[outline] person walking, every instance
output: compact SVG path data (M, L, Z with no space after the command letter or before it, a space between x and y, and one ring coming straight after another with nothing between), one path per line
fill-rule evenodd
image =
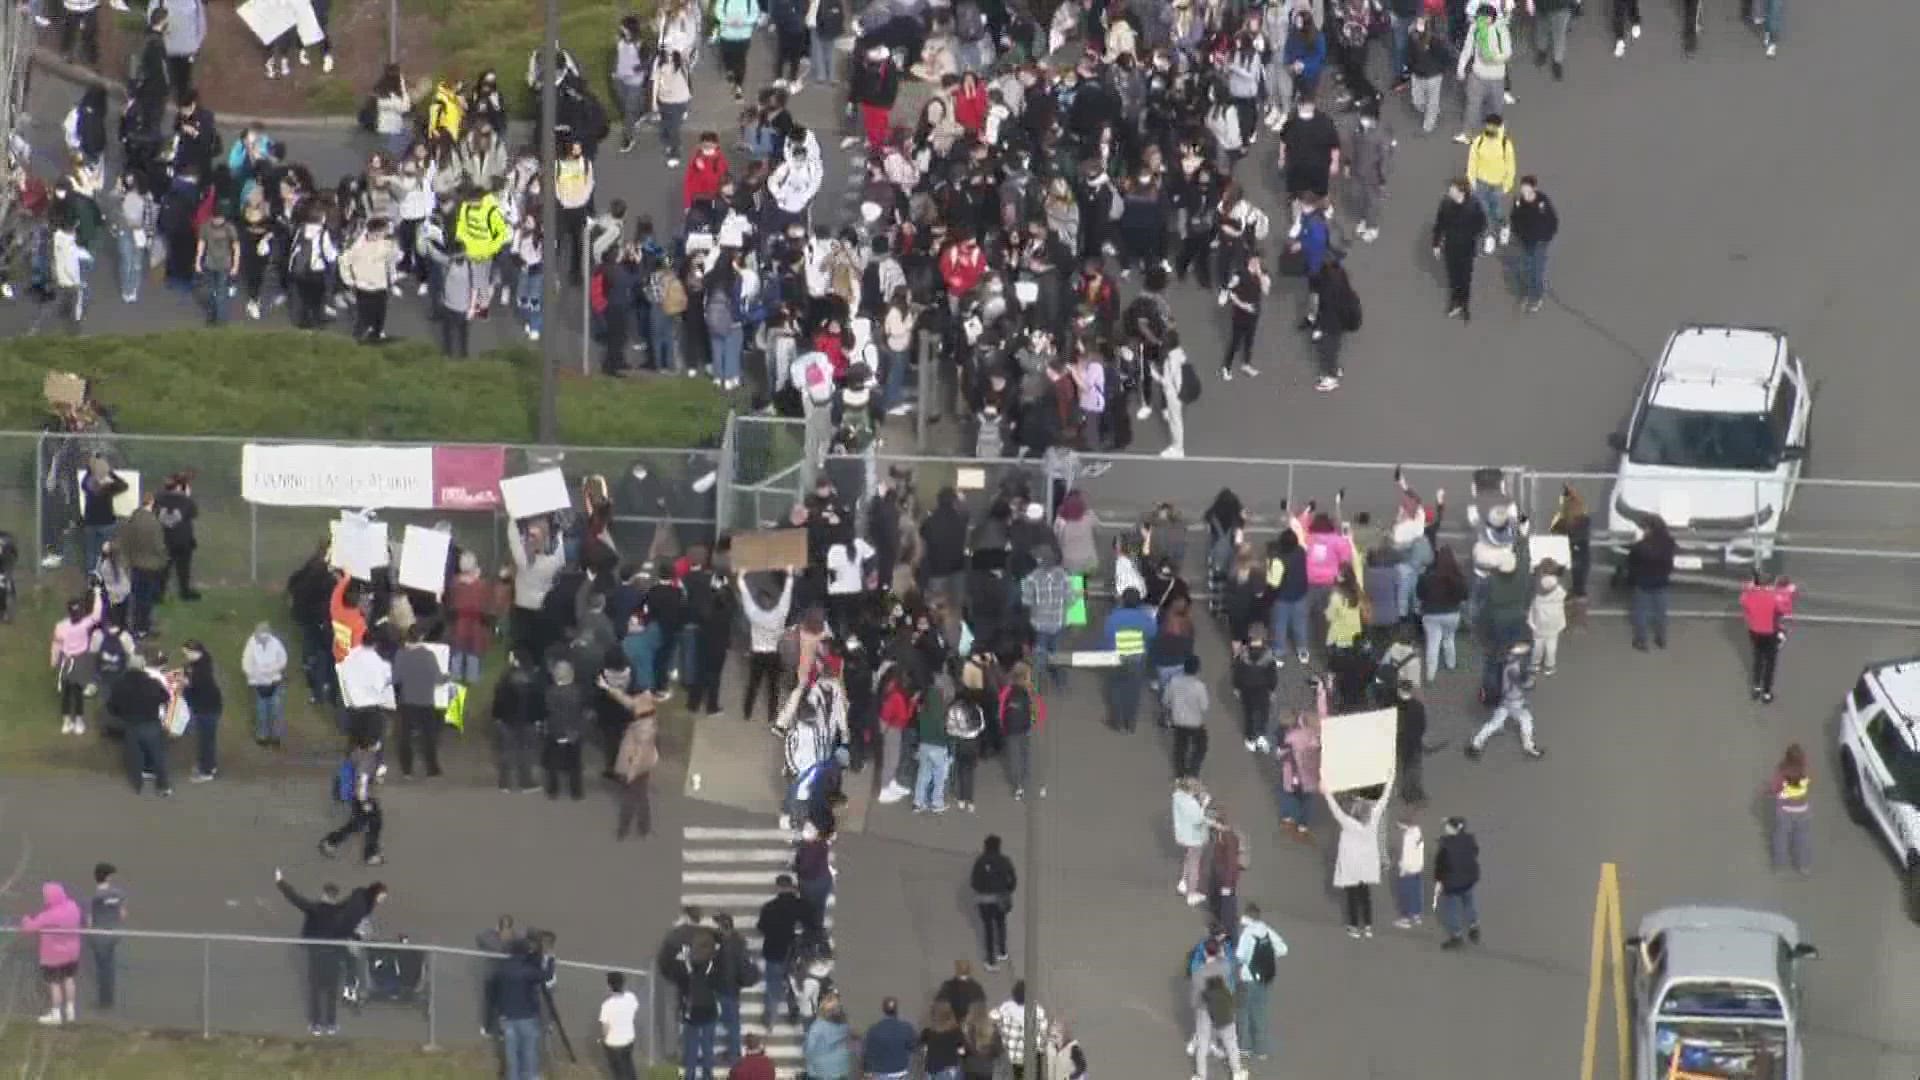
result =
M227 303L232 291L232 279L240 264L240 231L229 221L227 213L218 197L213 202L208 220L198 231L195 259L195 268L204 293L206 320L209 326L223 325L227 320Z
M1463 83L1465 104L1460 132L1455 137L1456 142L1467 145L1472 139L1471 132L1482 125L1490 116L1497 116L1512 53L1511 26L1493 2L1481 2L1478 7L1456 64L1456 78Z
M1797 587L1783 576L1776 578L1757 568L1741 595L1741 607L1751 646L1751 695L1754 700L1770 704L1774 698L1773 690L1779 650L1786 637L1786 625L1793 612Z
M1018 881L1014 863L1001 851L1002 841L998 835L987 835L982 850L973 863L970 875L970 884L982 922L987 970L996 972L1008 957L1007 922Z
M762 964L765 982L763 1026L771 1030L775 1021L776 1011L784 1004L790 1022L798 1022L799 1004L792 992L787 973L802 940L821 932L822 926L814 917L812 909L800 895L793 876L782 873L775 878L776 895L762 906L755 926L762 937Z
M639 1005L637 995L627 989L625 975L619 972L608 972L605 977L609 995L602 1001L598 1014L600 1042L612 1080L637 1080L633 1054L636 1035L636 1021Z
M1249 902L1242 911L1234 954L1239 963L1236 1026L1239 1047L1245 1059L1264 1061L1271 1059L1273 1050L1269 996L1271 987L1277 975L1277 961L1288 954L1288 947L1284 939L1263 920L1260 906Z
M1612 55L1617 58L1624 56L1629 38L1636 40L1640 38L1642 33L1642 20L1639 0L1612 0L1611 10L1612 26L1615 38Z
M363 860L368 866L380 865L386 862L380 845L384 822L380 803L374 796L375 775L379 768L380 738L376 733L361 733L354 749L348 754L350 819L347 823L329 833L320 841L319 848L322 854L330 858L335 856L340 845L356 832L363 835Z
M1577 6L1574 0L1532 0L1533 23L1532 30L1534 61L1536 67L1550 65L1553 78L1557 81L1564 80L1568 40L1571 22Z
M887 996L881 1004L882 1017L867 1029L861 1041L862 1064L865 1075L873 1080L908 1080L918 1036L911 1023L899 1017L899 999ZM1024 981L1016 982L1016 994L1024 991ZM1002 1038L1012 1044L1003 1025Z
M1551 201L1540 189L1537 176L1521 176L1511 215L1512 234L1520 241L1518 264L1524 311L1537 313L1543 305L1547 284L1546 273L1549 247L1557 234L1559 223L1556 209Z
M1197 906L1205 901L1201 875L1205 847L1210 838L1208 823L1209 796L1196 777L1180 777L1175 780L1171 802L1174 839L1183 852L1182 872L1176 884L1176 892L1185 898L1189 906Z
M1629 547L1625 562L1626 582L1632 591L1630 613L1633 647L1639 651L1647 651L1649 637L1655 647L1666 649L1668 596L1677 550L1677 546L1664 519L1657 515L1647 515L1641 536Z
M1217 941L1210 940L1205 943L1205 960L1190 976L1190 1003L1195 1016L1195 1033L1192 1044L1194 1063L1194 1080L1207 1080L1209 1060L1216 1044L1222 1049L1232 1080L1245 1080L1248 1074L1242 1063L1236 1028L1237 1003L1226 960Z
M946 809L946 786L952 759L952 737L949 732L947 713L950 704L971 707L956 701L952 678L943 671L937 674L921 696L915 721L918 738L917 765L913 790L913 809L915 813L944 813Z
M375 216L368 222L364 231L340 256L337 263L340 280L353 292L355 316L353 339L364 344L376 344L386 340L385 328L390 290L396 289L396 273L401 255L392 237L388 218Z
M1214 924L1221 927L1236 927L1239 922L1238 896L1241 874L1247 868L1251 852L1245 836L1231 824L1225 811L1217 805L1210 809L1209 820L1210 839L1207 860L1208 895Z
M1482 128L1469 144L1467 159L1467 176L1475 199L1482 209L1487 222L1482 241L1484 254L1493 255L1497 245L1504 245L1510 241L1511 229L1507 222L1506 199L1513 186L1517 172L1515 150L1511 137L1505 127L1501 114L1494 112L1487 115Z
M1118 662L1108 677L1106 697L1110 724L1115 730L1131 734L1135 730L1141 689L1144 684L1147 648L1159 629L1152 613L1142 606L1142 597L1139 588L1129 587L1121 590L1120 605L1107 615L1103 628L1105 648L1117 654Z
M998 719L1009 780L1015 801L1023 800L1032 779L1033 736L1043 729L1046 718L1046 703L1036 687L1033 665L1023 661L1015 664L998 696ZM1044 785L1038 794L1045 796Z
M1372 937L1372 887L1380 883L1382 862L1381 822L1386 806L1386 791L1393 787L1390 774L1381 796L1371 800L1356 795L1343 796L1351 801L1351 810L1341 807L1342 795L1326 792L1325 799L1339 827L1333 885L1343 892L1347 935L1355 939Z
M1249 377L1257 376L1260 372L1252 364L1253 351L1262 305L1271 288L1271 279L1264 270L1260 255L1250 252L1241 266L1229 273L1218 297L1219 306L1230 308L1230 329L1228 343L1222 362L1222 380L1231 381L1234 376L1234 360L1238 355L1240 373Z
M1443 263L1449 294L1448 316L1470 321L1471 287L1476 244L1487 228L1485 209L1478 201L1470 199L1471 183L1467 178L1457 178L1450 182L1437 212L1430 234L1434 256Z
M186 681L181 695L188 709L195 734L196 752L196 767L190 778L193 783L210 782L218 776L218 729L223 709L223 697L210 655L202 642L190 639L181 646Z
M254 741L258 746L279 748L285 733L286 672L289 662L289 655L283 642L276 636L268 623L260 622L249 637L243 652L241 666L246 682L253 693L254 715Z
M1268 733L1271 723L1273 693L1278 689L1278 673L1281 662L1267 646L1267 629L1262 623L1254 622L1249 626L1247 642L1237 649L1233 659L1231 679L1233 691L1241 709L1243 725L1243 742L1248 752L1267 752L1270 747Z
M1531 663L1532 643L1521 639L1510 645L1500 671L1498 699L1490 718L1471 738L1465 748L1466 757L1475 761L1481 760L1487 741L1504 730L1510 719L1518 726L1524 756L1536 761L1544 756L1544 751L1535 742L1533 718L1529 706L1528 696L1534 685Z
M1432 16L1421 14L1413 20L1407 48L1407 72L1410 83L1410 103L1420 117L1422 134L1431 134L1437 126L1442 106L1446 73L1452 66L1451 50L1445 33Z
M1313 796L1318 792L1320 769L1320 722L1325 719L1329 707L1330 675L1313 679L1316 704L1313 712L1301 711L1296 714L1295 720L1275 746L1274 755L1280 764L1281 774L1278 793L1281 825L1302 842L1310 841L1309 823Z
M1435 905L1440 922L1447 936L1441 947L1456 950L1469 940L1477 944L1482 940L1474 893L1480 878L1479 847L1464 818L1455 816L1446 819L1434 866Z
M1396 698L1394 704L1396 715L1395 751L1396 771L1401 780L1401 795L1404 801L1414 804L1423 803L1427 800L1422 781L1425 755L1427 750L1425 739L1428 724L1426 707L1416 694L1417 687L1412 680L1402 677L1396 686Z
M109 862L99 862L94 869L95 889L88 902L87 927L97 931L116 931L124 926L127 911L126 894L116 881L117 868ZM102 1010L112 1009L115 1005L116 977L116 955L119 938L106 933L87 936L87 948L93 959L97 1007Z
M713 38L718 44L723 72L736 102L743 102L749 52L754 32L766 17L762 8L752 0L713 0L712 13L714 25Z
M1773 804L1773 818L1771 836L1771 867L1778 872L1790 864L1797 874L1805 876L1811 873L1811 833L1809 787L1810 781L1806 755L1801 744L1789 744L1766 789Z
M1208 748L1208 733L1206 729L1206 715L1210 705L1210 695L1206 684L1199 678L1200 658L1190 653L1184 660L1179 673L1167 680L1162 692L1162 700L1168 712L1172 736L1173 769L1175 777L1197 777Z

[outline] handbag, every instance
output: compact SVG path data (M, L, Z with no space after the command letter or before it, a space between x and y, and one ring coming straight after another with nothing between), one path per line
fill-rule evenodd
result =
M469 695L467 685L455 683L452 687L449 701L444 712L444 721L447 727L464 732L465 712Z

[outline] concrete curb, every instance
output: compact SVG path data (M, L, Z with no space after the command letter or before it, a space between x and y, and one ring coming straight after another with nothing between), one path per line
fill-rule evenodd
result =
M358 119L350 116L273 117L219 111L217 118L222 124L255 125L278 130L339 131L358 131ZM112 96L125 97L125 89L118 83L88 68L62 60L55 51L43 46L36 46L33 53L33 69L76 86L105 88Z

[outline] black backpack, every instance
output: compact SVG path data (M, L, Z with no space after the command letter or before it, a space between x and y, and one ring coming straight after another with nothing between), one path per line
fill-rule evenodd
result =
M1009 687L1002 708L1001 722L1003 732L1008 735L1025 735L1033 731L1032 702L1030 692L1020 687Z
M1261 985L1267 985L1273 982L1277 972L1277 953L1270 934L1262 934L1254 943L1248 965L1253 981Z
M1183 405L1189 405L1198 401L1201 397L1202 387L1200 377L1191 362L1182 360L1181 383L1178 396Z

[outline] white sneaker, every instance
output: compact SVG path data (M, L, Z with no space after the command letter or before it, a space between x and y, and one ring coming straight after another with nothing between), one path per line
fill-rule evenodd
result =
M1462 145L1467 145L1471 143L1471 136L1467 133L1463 131L1455 134L1452 141Z
M1640 24L1636 23L1631 26L1630 31L1631 37L1636 40L1640 38L1642 33L1642 28Z
M1244 746L1248 753L1258 752L1258 744L1257 740L1252 739L1244 740Z
M1153 411L1150 406L1143 403L1136 411L1135 416L1137 420L1146 420L1151 417Z
M528 340L532 342L538 342L540 339L540 331L532 328L528 328L527 333Z
M334 58L330 52L322 56L322 72L331 74L334 69ZM1512 103L1509 94L1509 104Z
M862 136L855 135L851 135L842 138L840 141L840 147L844 150L850 150L860 145L864 140Z
M63 1021L63 1016L61 1010L57 1009L51 1009L46 1013L41 1015L37 1018L37 1022L42 1025L49 1026L55 1026L60 1025Z
M1176 885L1175 889L1176 893L1182 896L1187 895L1189 891L1184 879L1176 880Z
M1511 237L1511 226L1503 224L1499 229L1498 240L1499 244L1503 246L1509 244Z
M1495 252L1496 244L1495 238L1492 234L1488 234L1483 239L1482 247L1485 254L1491 255Z
M1184 449L1179 446L1169 446L1159 453L1160 457L1172 459L1184 458Z
M686 377L691 378L697 377L699 373L695 368L689 366L684 373Z
M1232 382L1234 375L1232 368L1227 368L1222 370L1222 377L1223 381Z
M884 804L893 804L905 799L910 793L908 789L890 780L877 797L878 801Z
M262 319L262 314L260 306L257 300L249 300L246 305L246 311L249 318L256 321Z
M303 48L299 50L297 55L298 63L302 66L310 66L310 60L307 50Z
M1765 55L1770 58L1777 56L1777 44L1770 40L1765 45Z
M109 0L109 7L118 12L126 12L130 11L129 5L123 0Z
M788 832L792 831L792 823L789 815L783 813L778 816L778 829L783 832Z
M71 717L63 717L61 732L64 735L73 734L73 721Z
M395 284L390 287L390 292L392 296L398 297L403 295L403 291L400 285Z
M87 728L83 717L74 719L74 734L79 735L85 735Z
M1242 363L1239 370L1241 374L1247 377L1256 377L1261 373L1258 369L1249 364Z
M1626 43L1624 39L1617 39L1613 50L1613 54L1615 58L1623 57L1626 50Z
M1315 387L1316 391L1325 392L1331 392L1338 389L1340 384L1339 379L1331 376L1322 376L1316 382Z
M0 282L0 298L11 300L15 297L15 291L12 285L8 283Z
M788 94L790 98L800 94L804 88L804 81L800 79L795 79L788 85Z
M1187 895L1186 902L1189 907L1196 907L1205 902L1206 898L1202 893L1195 892Z
M1517 98L1509 91L1503 91L1503 100L1505 105L1511 106L1517 104Z

